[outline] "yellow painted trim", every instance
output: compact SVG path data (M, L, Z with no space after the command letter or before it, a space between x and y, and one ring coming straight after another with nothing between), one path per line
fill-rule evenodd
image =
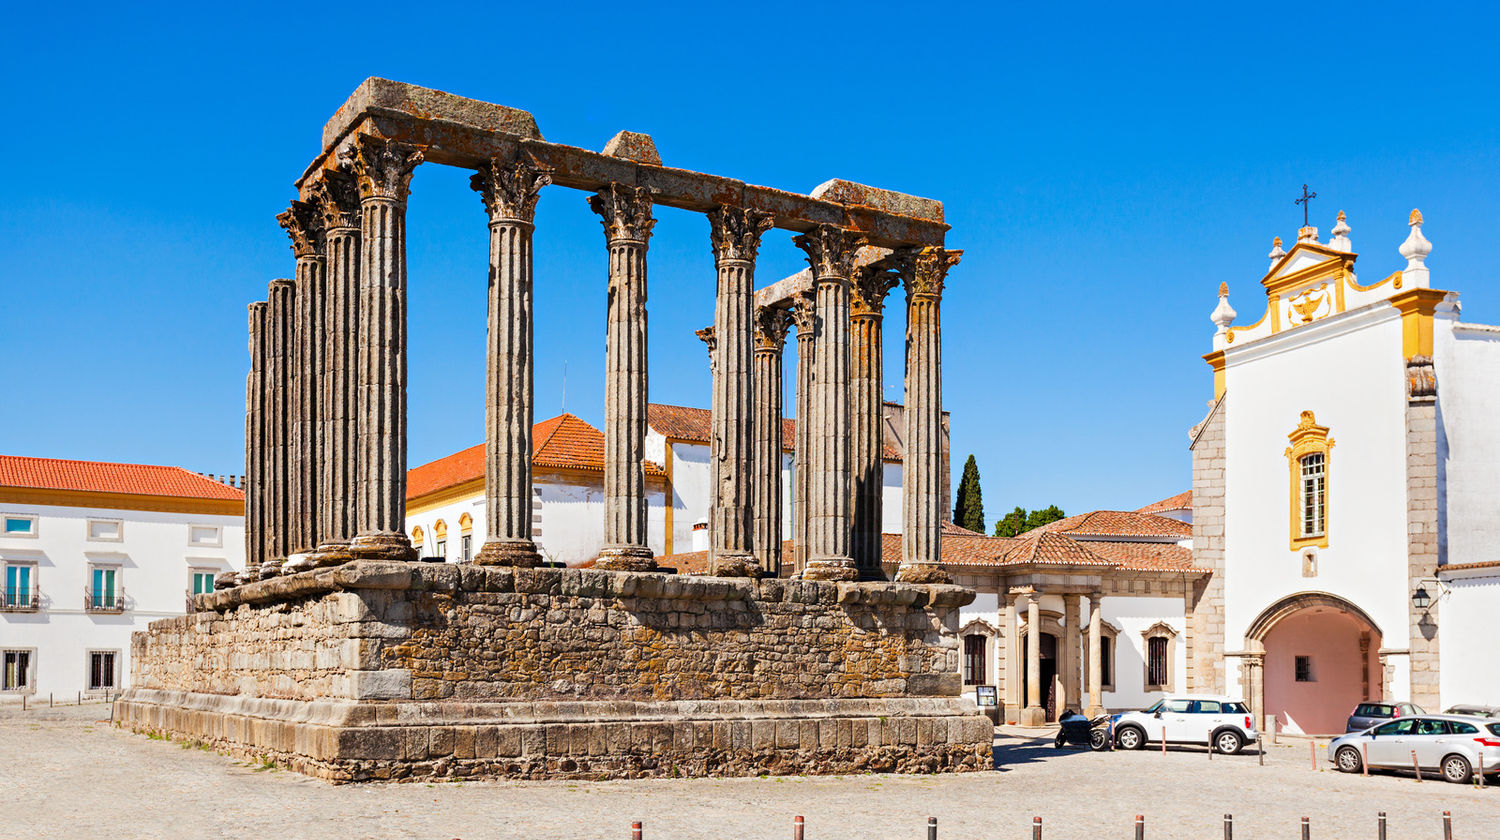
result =
M1288 436L1290 444L1284 454L1288 461L1290 480L1289 506L1290 550L1295 552L1309 546L1324 548L1329 546L1329 524L1331 505L1331 451L1335 443L1328 435L1328 427L1317 425L1313 411L1302 411L1298 425ZM1324 457L1324 485L1321 535L1301 537L1300 480L1300 462L1303 457L1320 452Z
M1202 356L1214 371L1214 393L1215 399L1221 398L1226 388L1225 378L1225 370L1226 364L1225 351L1220 350Z
M0 487L0 503L35 504L39 505L203 514L209 515L244 516L243 500L223 499L210 499L87 491L8 487Z
M446 539L447 533L447 527L445 521L441 519L438 519L433 526L433 530L435 539L442 540Z
M409 499L406 506L406 514L410 516L426 512L462 499L478 495L483 497L485 480L483 476L446 487L421 496Z
M1392 296L1388 299L1401 313L1404 357L1409 359L1417 355L1431 356L1433 352L1433 317L1437 305L1441 303L1447 294L1445 290L1414 288Z
M1289 285L1296 285L1300 280L1294 279L1314 273L1319 269L1327 267L1330 261L1347 262L1351 267L1358 254L1337 251L1320 244L1297 242L1289 251L1268 270L1261 282L1268 292L1281 292ZM1328 258L1284 277L1276 277L1277 272L1286 265L1301 251L1309 251Z
M413 545L420 551L423 545L424 530L420 526L414 526L411 536Z
M458 519L461 535L471 535L473 528L473 521L471 515L467 512L463 512Z
M1373 290L1389 282L1394 282L1393 288L1398 289L1402 289L1403 276L1403 272L1399 270L1381 280L1369 285L1360 285L1354 279L1354 274L1350 272L1346 274L1346 278L1348 285L1352 290L1361 292Z
M673 502L674 492L673 476L674 466L673 440L669 438L665 440L664 458L665 484L666 489L664 509L664 555L674 555L674 506Z

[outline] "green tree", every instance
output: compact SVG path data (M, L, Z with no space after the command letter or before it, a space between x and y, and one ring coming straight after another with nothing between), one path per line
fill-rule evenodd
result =
M965 464L960 483L956 494L953 521L957 525L982 534L984 529L984 520L980 476L974 456L970 454Z
M1031 511L1026 517L1025 530L1030 530L1066 518L1066 513L1054 504L1044 509Z
M1017 507L995 523L994 537L1008 538L1016 536L1026 529L1027 511L1021 507Z

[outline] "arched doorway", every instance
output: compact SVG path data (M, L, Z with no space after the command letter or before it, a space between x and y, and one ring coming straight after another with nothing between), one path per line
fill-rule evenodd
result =
M1261 613L1246 634L1264 654L1258 697L1249 698L1266 721L1273 717L1284 731L1309 734L1343 733L1348 715L1359 701L1381 699L1382 675L1379 654L1382 634L1368 614L1352 603L1329 593L1309 592L1286 597Z
M1043 631L1040 636L1039 661L1040 668L1041 704L1045 712L1045 718L1048 722L1057 720L1058 702L1061 690L1060 682L1058 634ZM1022 704L1029 695L1029 673L1023 662L1020 674ZM1021 637L1021 650L1026 651L1028 630L1023 630Z

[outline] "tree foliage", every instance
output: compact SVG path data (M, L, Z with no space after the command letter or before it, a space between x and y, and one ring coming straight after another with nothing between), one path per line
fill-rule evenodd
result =
M1027 516L1026 527L1029 530L1063 519L1066 515L1062 509L1054 504L1044 509L1031 511Z
M997 537L1014 537L1036 528L1066 518L1065 512L1056 505L1051 505L1046 508L1029 511L1019 506L996 522L993 534Z
M970 454L966 462L955 498L955 506L953 514L953 522L961 527L980 533L984 530L984 519L982 497L980 485L980 476L974 456Z

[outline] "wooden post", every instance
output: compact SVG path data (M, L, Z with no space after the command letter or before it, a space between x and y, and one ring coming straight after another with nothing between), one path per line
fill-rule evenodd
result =
M1310 840L1310 821L1308 817L1305 816L1301 818L1301 836L1302 840Z
M1039 816L1034 816L1032 828L1032 840L1042 840L1042 818Z
M1360 746L1362 766L1362 775L1369 776L1367 749L1367 745L1365 742L1361 742Z
M1135 840L1144 840L1145 836L1145 825L1144 816L1138 813L1135 817Z
M632 823L631 828L631 834L632 840L642 840L642 823L638 821Z
M794 818L794 840L804 840L804 817L799 815Z
M1316 753L1316 741L1310 740L1309 743L1310 751L1311 769L1316 772L1318 769Z
M1412 763L1416 777L1417 782L1421 782L1422 780L1419 763L1414 749L1410 751Z

